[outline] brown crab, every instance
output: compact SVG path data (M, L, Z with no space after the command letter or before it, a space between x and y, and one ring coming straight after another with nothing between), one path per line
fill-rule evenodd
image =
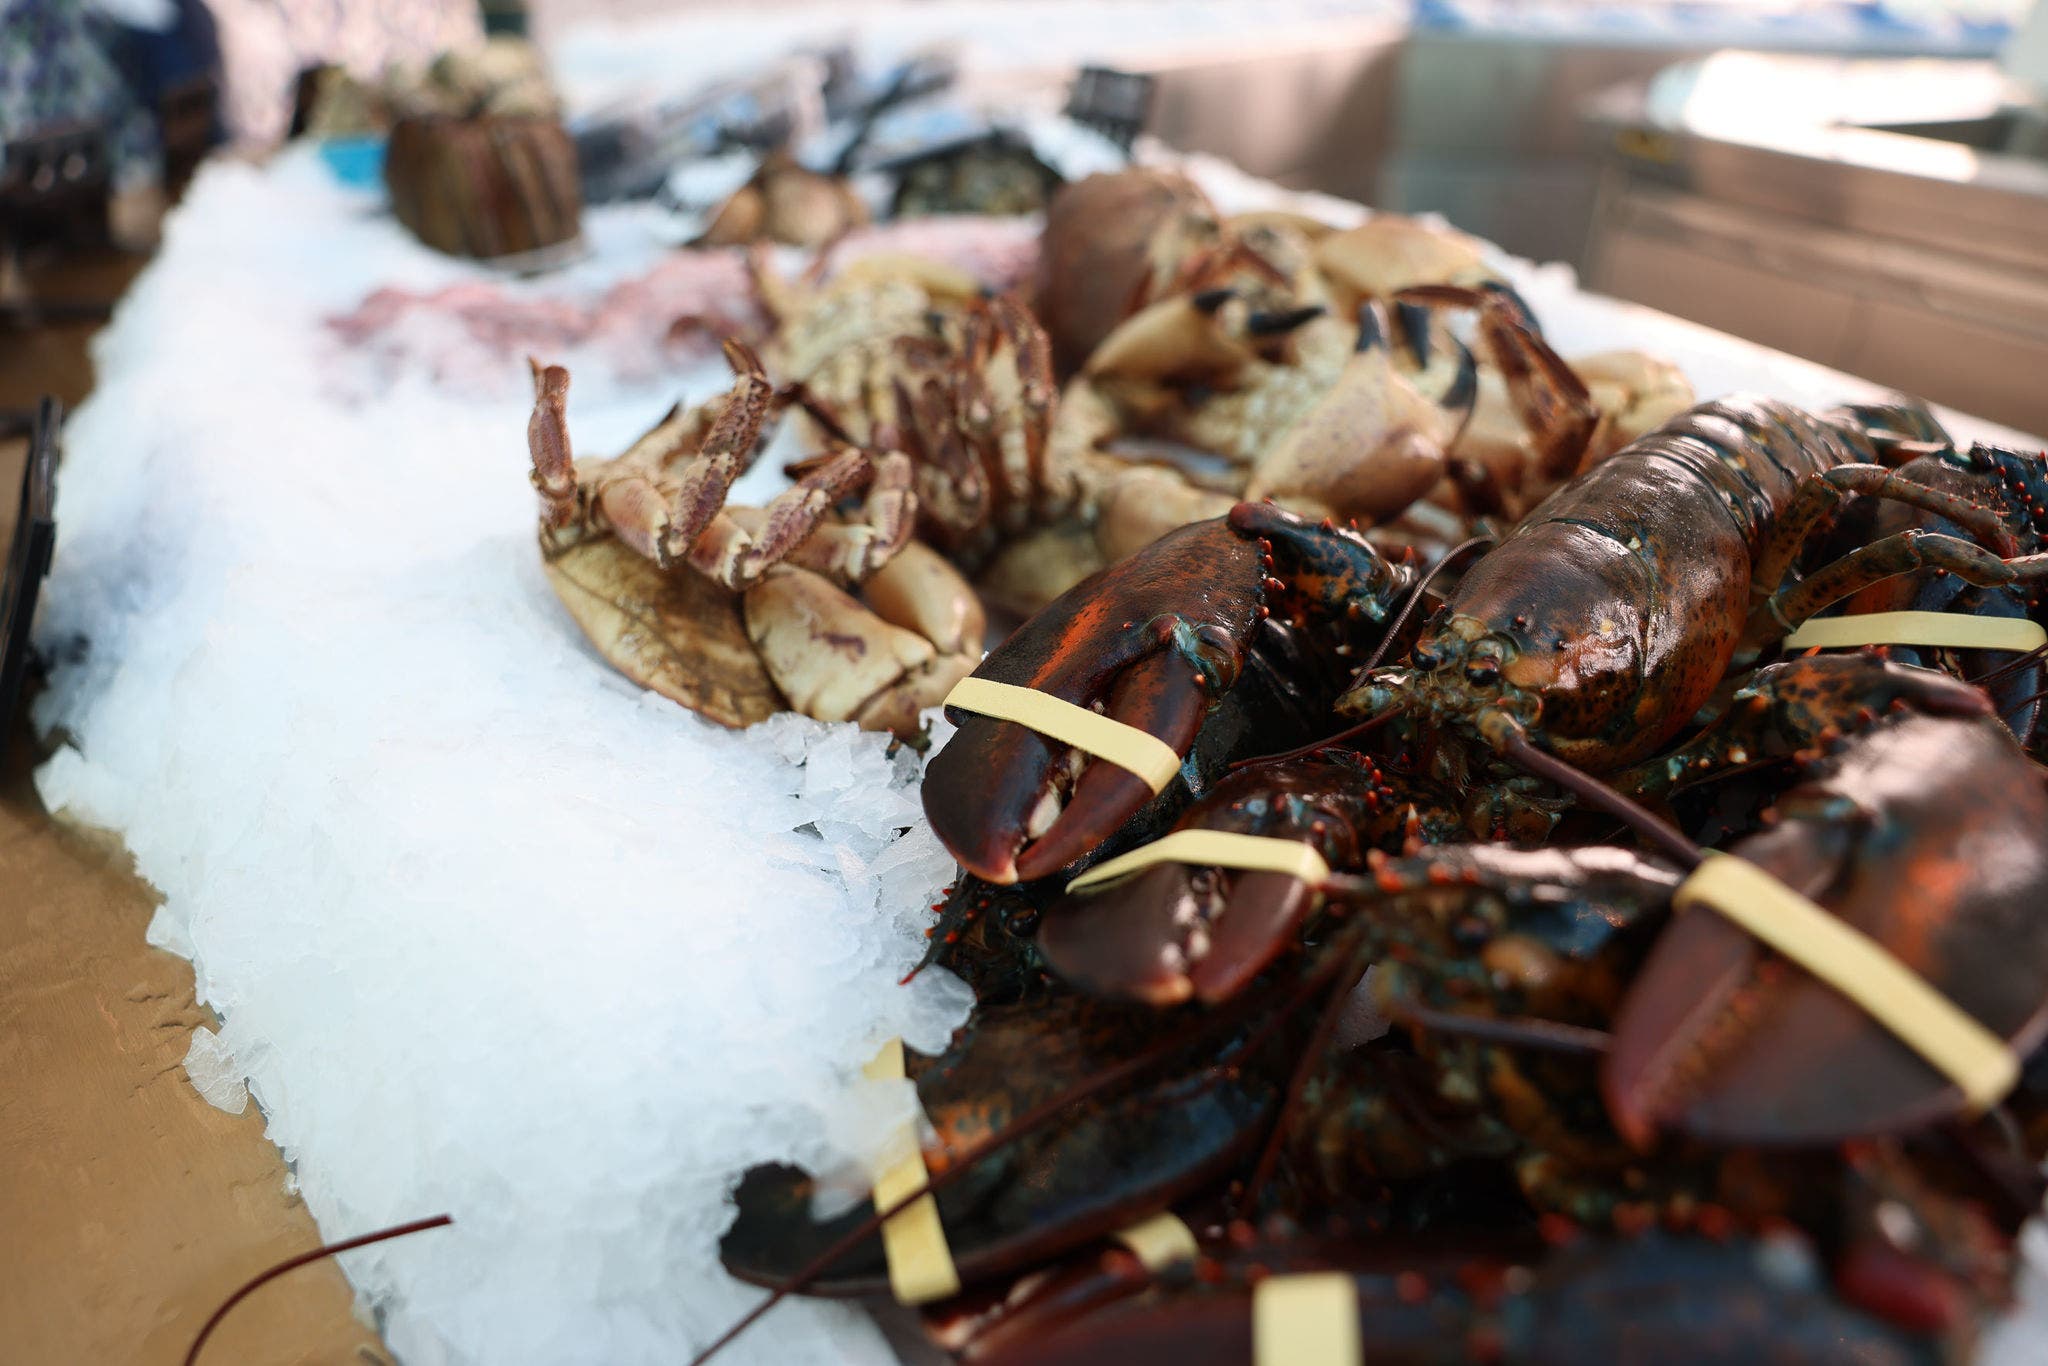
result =
M1050 467L1089 470L1104 493L1083 505L1117 512L1095 519L1099 552L1086 567L1111 562L1174 526L1223 512L1236 498L1274 499L1298 511L1383 528L1383 539L1439 549L1467 535L1477 515L1514 520L1557 484L1690 403L1691 391L1674 367L1638 353L1609 353L1568 365L1543 342L1525 306L1488 263L1481 243L1456 232L1388 214L1342 232L1290 213L1218 219L1213 241L1187 228L1203 215L1183 204L1159 216L1144 259L1155 263L1140 292L1148 301L1108 331L1064 392L1050 440ZM1146 473L1101 473L1135 437L1201 453L1209 460L1150 455ZM1470 347L1451 328L1455 311L1477 314ZM1087 572L1078 568L1043 587L1056 594ZM1161 278L1177 281L1178 293L1157 295ZM1044 557L1025 545L1014 552L1035 564ZM1103 230L1119 241L1129 228Z
M753 175L713 211L708 225L693 246L730 246L761 242L773 242L805 248L820 247L869 220L865 205L844 178L814 171L801 165L786 149L778 149L766 155Z
M777 397L757 356L741 342L725 344L736 379L731 391L694 408L676 410L616 458L575 463L564 413L569 376L563 367L533 364L537 398L528 429L533 482L540 495L540 545L549 580L598 652L630 678L723 725L744 726L789 707L824 720L853 720L866 728L914 732L922 708L936 704L979 659L984 618L971 591L950 564L909 537L916 508L907 456L844 447L828 452L763 509L727 504L731 484L747 468ZM845 519L838 508L866 488L857 515Z

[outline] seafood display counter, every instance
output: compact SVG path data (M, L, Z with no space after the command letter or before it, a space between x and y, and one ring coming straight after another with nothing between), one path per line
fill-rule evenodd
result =
M1199 156L1070 186L1046 220L913 219L836 233L829 251L674 247L669 216L646 204L586 208L581 259L531 279L428 251L305 150L203 170L98 348L99 388L69 426L40 639L55 668L35 719L63 744L37 777L50 809L120 835L163 900L149 939L188 956L221 1029L197 1031L186 1072L223 1109L257 1104L330 1238L448 1213L454 1224L349 1254L348 1273L404 1359L672 1361L707 1347L760 1301L739 1279L929 1303L935 1339L994 1360L1046 1360L1064 1327L1041 1291L1074 1285L1133 1353L1191 1331L1251 1350L1253 1314L1482 1346L1612 1356L1649 1276L1678 1328L1914 1356L2038 1354L2043 1285L2005 1237L2039 1196L2017 1152L2039 1135L1971 1123L2037 1041L2047 801L1987 694L2030 736L2042 707L2022 596L2038 571L2039 457L1951 450L2039 441L1639 307L1445 229L1277 190ZM884 1362L895 1350L858 1307L799 1295L737 1337L722 1360ZM1786 635L1876 572L1912 568L1896 611L1993 633L1899 637L1891 660ZM1327 1246L1383 1224L1410 1233L1513 1208L1485 1249L1332 1263ZM1338 1184L1354 1223L1286 1240L1245 1201ZM1765 903L1823 950L1690 910L1648 951L1671 903ZM983 659L964 577L1026 620ZM1584 682L1632 648L1655 653L1624 696ZM1285 1093L1307 1098L1304 1149L1266 1143ZM814 1259L898 1195L912 1216ZM1193 467L1154 459L1166 439L1239 458ZM1823 516L1870 494L1907 520ZM1337 1082L1291 1065L1337 1038ZM1850 557L1794 560L1816 524ZM1891 1139L1938 1122L1939 1153ZM1053 1283L1012 1277L1077 1252ZM1265 1272L1353 1267L1334 1283ZM1781 1008L1791 1048L1753 1026Z

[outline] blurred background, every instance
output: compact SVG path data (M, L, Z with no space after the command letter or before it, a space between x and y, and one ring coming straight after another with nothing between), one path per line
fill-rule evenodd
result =
M339 143L378 131L373 117L351 123L334 72L366 89L499 33L535 43L581 157L585 200L687 195L687 166L733 148L844 152L847 89L874 91L915 70L896 102L941 89L952 113L1051 102L1179 149L1214 154L1255 175L1396 211L1436 213L1522 257L1571 264L1587 285L2030 431L2048 430L2048 402L2036 380L2048 358L2048 12L2023 0L1172 0L931 0L830 4L758 0L743 7L678 0L29 0L0 1L0 309L13 359L52 345L65 355L119 292L202 156L262 156L298 131ZM1091 94L1075 92L1082 67L1105 72Z

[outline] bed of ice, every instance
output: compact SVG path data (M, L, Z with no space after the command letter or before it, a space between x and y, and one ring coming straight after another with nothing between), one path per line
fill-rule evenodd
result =
M245 1077L323 1230L335 1238L445 1209L456 1227L350 1256L347 1267L407 1362L671 1362L711 1336L754 1298L715 1268L728 1184L745 1165L777 1156L831 1166L870 1146L879 1116L846 1109L849 1078L885 1037L938 1048L966 1009L965 988L940 973L899 989L951 866L917 814L916 764L871 735L789 717L734 735L628 685L585 648L539 571L524 448L525 404L397 376L354 398L337 381L357 363L320 320L386 283L428 288L475 271L427 254L299 154L268 168L209 166L96 351L99 387L69 427L59 515L64 529L40 639L65 657L37 719L74 737L38 777L47 804L121 835L164 901L149 938L194 958L200 997L223 1017L219 1037L197 1036L188 1069L209 1099L239 1109ZM737 1360L890 1360L862 1314L810 1303L770 1318ZM677 377L635 388L594 369L579 376L572 413L590 450L613 449L678 395ZM699 398L721 379L708 370L679 387ZM607 283L595 262L577 278L595 292Z
M503 350L504 384L451 383L429 366L390 368L328 326L380 288L432 293L471 284L588 307L657 264L667 247L659 217L629 206L589 214L589 257L544 281L511 283L421 249L303 153L267 166L209 165L169 224L164 247L97 344L98 389L70 425L58 512L62 540L38 635L60 661L36 719L71 739L37 779L49 806L120 834L164 899L149 938L194 959L199 992L223 1026L195 1037L187 1069L204 1095L231 1110L256 1097L322 1230L332 1239L446 1210L456 1227L348 1255L346 1269L406 1362L675 1362L754 1301L715 1266L727 1189L746 1165L775 1157L849 1171L908 1107L907 1091L861 1096L849 1078L887 1035L934 1049L965 1012L965 991L940 973L896 985L923 947L928 904L953 871L918 815L915 762L872 736L789 717L734 735L630 687L586 648L542 579L533 541L520 347ZM1678 358L1706 392L1753 387L1814 404L1875 392L1827 371L1576 290L1568 271L1517 269L1525 291L1566 351L1641 344ZM723 380L716 367L649 377L598 348L577 356L571 422L581 449L615 451L680 396L697 399ZM888 1361L887 1347L860 1313L810 1302L779 1309L730 1354L737 1362ZM1252 206L1275 191L1197 158L1189 166L1228 207Z

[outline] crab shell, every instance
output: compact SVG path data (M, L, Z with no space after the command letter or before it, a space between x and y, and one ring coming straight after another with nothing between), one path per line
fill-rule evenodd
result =
M868 729L915 733L922 709L936 704L975 666L985 625L979 603L955 570L927 547L913 541L862 585L858 598L809 571L779 566L742 594L692 572L669 572L607 535L584 539L543 556L549 581L599 654L634 682L727 727L747 727L788 708L829 721L851 720Z
M1075 371L1102 340L1169 275L1189 251L1221 241L1220 214L1199 187L1178 173L1151 168L1135 168L1121 172L1094 175L1061 188L1049 204L1043 236L1034 309L1051 338L1055 363L1063 374Z
M695 246L741 245L757 241L770 241L808 249L820 247L869 220L865 205L843 178L819 173L803 166L783 150L769 155L751 179L718 207Z
M1315 242L1314 263L1329 285L1339 315L1351 316L1363 299L1390 299L1401 290L1420 285L1477 285L1496 278L1479 240L1447 228L1433 227L1418 220L1392 214L1377 214L1355 227L1326 235Z

